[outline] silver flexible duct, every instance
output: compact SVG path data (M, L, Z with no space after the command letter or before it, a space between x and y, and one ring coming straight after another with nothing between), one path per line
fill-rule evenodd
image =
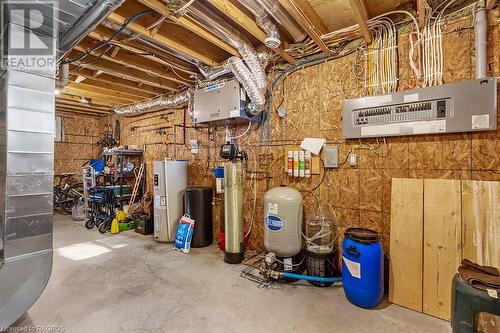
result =
M258 114L264 109L265 103L265 95L263 90L258 86L256 81L248 78L252 78L252 74L248 68L240 58L232 56L225 63L225 67L229 69L233 74L238 81L242 84L250 99L254 105L249 108L250 113L254 115Z
M73 24L73 26L62 35L60 39L58 48L61 53L67 52L82 39L107 17L110 13L120 6L121 6L124 0L106 0L104 1L98 1Z
M133 105L114 108L114 112L118 114L127 116L136 115L141 113L157 111L162 109L177 108L185 106L190 102L193 96L193 89L189 89L174 95L166 96L162 96L143 102L137 103Z
M231 70L227 64L227 59L222 65L211 67L203 65L198 67L199 70L205 78L206 80L211 81L215 80L220 77L232 73ZM259 52L257 56L261 65L264 69L267 68L268 63L270 58L268 52Z
M285 31L289 33L295 43L301 42L305 40L307 36L303 29L293 20L279 3L278 0L256 0L273 18L278 24L282 26ZM247 0L238 0L241 2L245 2Z
M217 20L213 17L216 17L210 9L198 3L189 7L189 16L199 23L203 24L211 29L212 32L220 38L225 41L238 50L238 51L248 67L248 71L244 71L238 68L238 76L237 78L243 86L252 86L253 84L247 81L253 81L262 91L263 96L267 85L267 80L263 66L261 64L256 51L247 39L221 20ZM251 100L256 105L260 105L262 101L258 100L253 101L252 97L256 97L256 94L251 94L247 91ZM232 66L228 65L228 68L235 68Z

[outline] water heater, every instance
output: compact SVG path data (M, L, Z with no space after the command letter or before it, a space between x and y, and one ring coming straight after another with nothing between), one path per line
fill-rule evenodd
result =
M154 207L154 240L161 242L173 242L175 239L178 223L183 214L183 198L185 190L187 186L187 161L181 161L165 160L163 161L154 161L153 165Z
M279 257L292 257L298 254L302 248L302 231L303 209L303 198L299 191L289 187L276 187L267 191L264 196L264 244L267 250L274 253Z

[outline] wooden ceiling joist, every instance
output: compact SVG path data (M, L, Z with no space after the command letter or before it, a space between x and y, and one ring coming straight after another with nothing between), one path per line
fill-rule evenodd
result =
M87 103L83 103L80 101L71 101L63 99L57 98L56 99L56 104L58 105L62 105L78 107L85 107L89 108L93 110L105 111L109 111L112 107L105 107L97 105L92 103L87 100Z
M101 59L95 63L88 64L77 62L75 63L95 70L99 70L105 73L124 78L134 81L139 82L168 91L180 91L178 84L160 77L150 75L146 73L136 69L130 68L112 61L104 59Z
M117 38L115 41L122 48L133 53L137 53L141 54L141 57L158 63L167 66L172 66L172 62L175 65L187 68L193 71L197 70L189 63L163 51L160 51L144 44L140 44L130 40ZM94 30L89 33L88 37L102 42L107 40L113 35L114 31L101 25ZM152 55L148 55L147 52L153 53ZM155 56L155 54L159 56Z
M101 72L101 73L98 77L99 81L114 85L127 89L131 88L154 96L164 94L167 92L166 90L142 84L142 83L123 78L105 73L99 70L95 71L87 68L82 68L78 69L72 69L71 73L75 75L81 76L92 80L96 78L94 73Z
M267 36L265 32L259 27L255 21L255 18L249 16L229 1L227 0L207 0L208 2L231 19L231 20L237 24L246 31L253 36L263 43ZM273 49L272 50L288 62L293 64L297 62L292 56L285 52L283 38L282 42L279 48Z
M93 93L100 94L134 102L140 101L146 98L139 96L124 91L120 91L108 88L101 87L97 87L87 82L84 81L80 83L70 82L69 87L82 90L85 90Z
M154 94L148 93L132 87L125 88L112 84L106 82L98 79L94 80L95 79L87 79L87 78L79 83L92 86L102 88L106 90L112 90L125 93L135 97L144 98L150 98L155 96ZM70 79L71 82L76 82L73 75Z
M321 19L309 3L308 1L302 0L279 0L279 2L295 20L307 34L320 48L326 55L331 55L332 53L328 47L320 37L328 32L328 29Z
M70 94L60 93L55 97L59 100L78 102L79 102L81 98L81 96L69 95ZM101 107L112 108L113 104L108 101L110 100L107 100L95 98L91 99L92 104L97 105Z
M228 44L210 32L206 29L194 22L190 19L184 16L178 17L171 15L165 3L161 1L157 0L139 0L139 2L161 14L165 17L189 30L220 48L235 56L239 56L238 51Z
M358 24L366 43L370 44L372 40L372 35L367 23L369 16L364 0L349 0L349 3L354 14L355 19Z
M57 107L56 105L56 112L58 111L62 111L70 113L87 114L91 114L99 116L107 115L108 114L112 114L112 112L111 111L103 113L104 112L98 112L91 110L79 110L69 106L58 105Z
M418 15L418 25L420 29L424 28L425 24L426 9L426 0L416 0L417 11Z
M100 110L87 107L83 106L86 104L82 104L82 106L66 105L68 104L61 103L56 101L56 109L59 108L63 108L81 111L88 112L92 112L102 114L109 114L113 112L110 110Z
M185 44L181 43L170 37L160 31L158 33L154 34L144 26L136 22L132 22L126 27L130 30L138 34L146 36L151 38L155 40L166 47L187 55L207 65L214 66L218 64L217 59L211 58L200 52L196 50L196 45L191 45L194 47L190 47ZM120 15L113 11L108 17L109 20L117 24L123 25L127 19L126 17Z
M71 83L62 90L63 93L76 96L94 99L102 100L106 100L115 105L122 105L131 103L131 99L125 99L117 97L113 95L108 95L102 92L91 91L86 88L76 87Z
M486 9L489 10L493 9L495 5L497 0L486 0Z
M173 73L169 74L169 69L161 65L156 62L152 62L142 57L122 52L121 54L115 53L110 55L104 54L102 55L101 59L107 60L131 68L142 71L151 76L161 77L162 78L173 82L176 84L190 84L188 76L184 76L184 79L181 75L177 75ZM83 52L92 48L95 44L84 38L79 44L74 47L75 50ZM96 56L100 54L101 50L97 50L91 53ZM120 50L117 46L114 50Z
M86 111L76 110L71 108L63 107L57 107L56 110L56 115L61 112L62 112L69 115L79 115L92 116L99 117L107 115L107 114L92 112L94 111ZM107 113L110 114L112 113Z

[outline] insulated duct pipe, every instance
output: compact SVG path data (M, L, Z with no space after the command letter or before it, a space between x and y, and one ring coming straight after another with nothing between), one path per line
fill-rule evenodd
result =
M68 52L71 49L99 24L113 11L120 6L125 0L106 0L104 1L95 1L94 5L89 9L74 23L72 27L65 32L61 37L59 41L59 52L64 53Z
M268 34L264 41L266 46L272 49L275 49L279 47L281 43L281 39L278 27L272 22L266 10L255 0L239 0L239 2L249 10L254 15L256 19L256 23Z
M162 96L143 102L137 103L133 105L115 108L114 112L120 115L130 116L135 115L142 113L157 111L163 109L179 108L187 105L191 102L193 95L193 89L191 88L184 91L174 95L168 96Z
M307 36L303 29L293 20L279 3L278 0L255 0L272 16L277 23L283 27L283 29L289 33L295 43L301 42L305 40ZM246 2L246 0L238 0L241 2Z
M229 26L215 19L211 10L198 3L190 6L188 15L198 22L210 28L213 33L223 40L227 42L237 50L246 64L247 70L239 68L244 63L233 60L227 64L228 68L237 72L233 72L243 86L249 87L255 85L260 89L256 90L247 91L248 96L256 108L256 112L259 113L263 110L265 102L265 93L267 82L267 78L263 66L262 66L255 50L248 40ZM254 83L249 82L254 80Z
M481 5L478 9L475 15L475 24L474 28L475 34L476 60L476 78L484 78L488 76L487 47L487 23L486 10L484 6L484 1L482 1Z

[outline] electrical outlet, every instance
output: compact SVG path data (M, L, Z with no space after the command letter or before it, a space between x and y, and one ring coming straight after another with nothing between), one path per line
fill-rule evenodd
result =
M348 164L352 167L356 167L357 163L357 155L354 153L350 153L348 157Z

